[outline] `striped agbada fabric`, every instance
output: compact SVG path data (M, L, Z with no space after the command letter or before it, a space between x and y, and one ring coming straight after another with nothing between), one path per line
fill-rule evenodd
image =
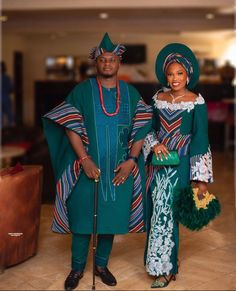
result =
M77 109L64 101L43 117L45 117L57 123L74 131L81 136L81 138L84 143L84 144L88 144L88 136L87 138L86 128L84 127L83 118L78 109Z
M67 212L66 202L73 188L76 183L80 173L80 167L79 163L76 159L73 163L66 168L57 182L56 189L56 196L53 221L52 226L52 230L59 233L70 233ZM80 135L85 147L85 149L89 142L85 126L84 127L83 117L78 110L69 103L63 102L47 114L44 117L49 119L56 123L73 131ZM138 167L136 165L132 171L134 182L131 206L129 228L129 232L143 232L145 228L144 227L143 198L142 192L141 177ZM152 111L151 106L146 105L141 99L137 105L136 113L133 119L133 123L131 135L129 142L129 149L131 149L133 143L136 135L141 128L151 121L152 117Z
M59 179L56 184L56 194L54 212L54 216L52 224L52 230L59 233L70 233L67 214L66 200L67 200L79 176L80 172L80 163L76 160L66 168ZM49 119L60 125L65 127L79 134L81 138L86 149L88 148L85 146L89 144L86 129L84 126L83 117L80 113L78 109L65 102L63 102L55 108L44 116Z
M142 198L143 196L141 182L141 176L139 170L137 166L135 166L132 171L134 179L134 184L132 200L131 207L131 213L129 225L129 232L144 232L144 222L143 203ZM135 137L139 129L145 126L147 122L149 122L152 118L152 108L144 103L143 100L140 100L137 105L136 115L134 116L132 132L131 133L131 137L129 141L129 149L131 149Z

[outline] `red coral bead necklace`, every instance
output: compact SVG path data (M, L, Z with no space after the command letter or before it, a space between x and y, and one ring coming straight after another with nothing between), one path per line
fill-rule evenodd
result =
M97 81L99 89L99 94L101 106L103 111L105 115L109 116L109 117L117 115L119 111L120 107L120 91L119 82L117 81L116 85L117 93L116 104L116 108L115 112L111 113L108 113L106 110L104 103L103 95L102 90L102 86L100 81L97 77Z

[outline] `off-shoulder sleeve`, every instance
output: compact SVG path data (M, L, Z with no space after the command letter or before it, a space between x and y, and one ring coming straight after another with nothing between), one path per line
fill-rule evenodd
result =
M201 97L201 102L195 105L194 110L193 126L192 135L192 139L190 145L190 168L191 166L190 175L190 180L212 183L213 181L212 160L212 156L208 136L208 125L207 108L203 98Z

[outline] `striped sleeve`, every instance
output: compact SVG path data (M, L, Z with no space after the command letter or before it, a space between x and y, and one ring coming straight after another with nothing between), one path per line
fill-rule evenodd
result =
M136 165L132 171L134 180L132 197L130 218L129 225L129 232L133 233L134 232L143 232L145 229L144 207L143 195L142 190L142 184L141 175L138 167ZM133 143L138 140L144 138L149 130L150 130L152 117L152 111L151 107L147 105L141 100L137 104L136 112L133 121L133 126L131 134L131 138L129 141L129 149L131 149Z
M88 140L86 130L84 124L83 116L81 114L78 109L77 109L70 104L65 102L63 102L48 113L43 117L49 119L52 121L71 130L72 130L81 136L82 140L85 144L88 144Z

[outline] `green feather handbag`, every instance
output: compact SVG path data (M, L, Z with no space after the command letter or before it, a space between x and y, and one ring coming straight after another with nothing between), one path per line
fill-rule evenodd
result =
M189 187L182 189L175 190L173 196L172 207L174 219L186 227L191 230L199 230L205 226L218 215L220 214L221 210L220 202L214 195L209 193L208 191L204 194L204 198L200 201L197 194L199 188L192 188L190 185Z
M169 151L169 156L168 153L166 159L165 157L162 153L162 158L161 160L158 155L158 158L155 153L153 153L152 158L152 165L155 166L174 166L179 165L180 161L179 156L177 151L173 150Z

